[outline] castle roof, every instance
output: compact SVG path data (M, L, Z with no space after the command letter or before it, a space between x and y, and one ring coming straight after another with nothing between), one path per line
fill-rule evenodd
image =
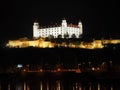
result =
M66 25L69 27L79 28L79 26L78 25L68 24Z
M62 25L58 24L55 24L55 25L43 26L39 27L39 29L50 28L56 27L60 27Z

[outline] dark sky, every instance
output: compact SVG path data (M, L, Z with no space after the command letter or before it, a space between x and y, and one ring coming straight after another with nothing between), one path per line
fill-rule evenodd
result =
M67 22L70 23L77 24L79 20L81 20L83 24L84 36L96 37L119 37L120 35L120 31L118 27L119 26L118 19L119 8L117 8L117 3L113 1L111 2L102 2L97 1L95 2L91 0L87 0L89 1L87 2L80 0L77 1L73 0L72 1L68 0L69 1L61 0L57 1L59 0L54 1L50 0L45 1L39 0L15 0L7 0L3 2L2 2L0 6L0 26L1 24L0 33L0 40L3 41L11 39L16 39L24 37L32 38L32 29L34 20L36 20L37 19L41 25L48 25L52 23L54 24L56 23L60 24L62 19L65 18L66 18Z

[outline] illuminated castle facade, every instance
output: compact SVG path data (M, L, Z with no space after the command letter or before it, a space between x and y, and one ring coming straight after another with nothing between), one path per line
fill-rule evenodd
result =
M60 26L57 26L45 28L40 27L38 22L34 22L33 29L33 37L36 38L43 37L43 38L47 37L52 36L55 38L58 38L60 36L62 38L72 38L73 37L78 38L83 34L82 23L80 22L78 22L78 25L68 24L67 25L67 21L65 19L63 20L62 21L62 22Z

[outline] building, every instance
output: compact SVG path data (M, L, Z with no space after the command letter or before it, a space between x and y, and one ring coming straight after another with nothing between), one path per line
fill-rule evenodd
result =
M78 25L68 24L67 25L67 21L64 19L63 18L61 25L52 27L44 28L40 27L38 22L34 22L33 29L33 38L37 38L41 37L45 38L46 37L53 36L55 38L61 37L62 38L74 38L72 37L77 38L78 38L83 34L82 23L80 22L78 22Z

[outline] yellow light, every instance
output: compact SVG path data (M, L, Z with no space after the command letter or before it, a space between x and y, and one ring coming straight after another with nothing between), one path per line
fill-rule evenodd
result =
M43 69L40 69L40 72L43 72Z
M58 72L62 70L60 69L59 67L57 70Z
M27 69L23 69L24 73L26 70Z
M98 66L97 68L98 72L100 69Z
M92 67L92 70L95 71L95 69L96 68Z

